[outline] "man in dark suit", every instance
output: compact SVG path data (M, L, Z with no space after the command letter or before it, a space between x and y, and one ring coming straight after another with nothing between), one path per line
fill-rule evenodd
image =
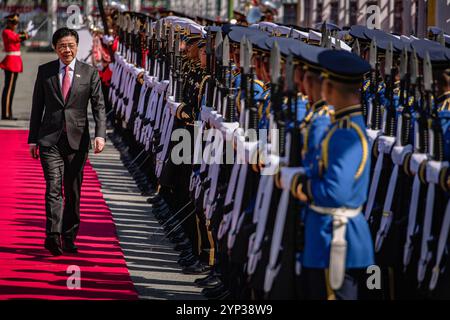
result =
M45 248L56 256L66 252L77 253L75 242L80 222L80 194L83 176L83 170L91 144L88 121L88 102L90 101L95 122L95 153L101 152L105 146L106 128L106 120L104 100L101 89L101 84L97 69L81 62L76 59L79 39L77 32L67 28L60 28L53 36L52 43L59 59L40 66L34 89L28 141L32 157L36 159L40 157L46 182L46 233Z

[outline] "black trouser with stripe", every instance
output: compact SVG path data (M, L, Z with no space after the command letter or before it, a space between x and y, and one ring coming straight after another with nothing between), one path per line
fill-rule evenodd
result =
M12 105L15 89L16 84L18 76L18 73L13 72L6 70L5 71L5 85L3 90L2 99L2 119L11 119L12 117Z

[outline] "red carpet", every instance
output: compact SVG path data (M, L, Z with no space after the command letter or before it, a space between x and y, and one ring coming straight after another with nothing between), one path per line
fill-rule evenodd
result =
M136 299L137 295L132 284L122 251L120 247L111 213L104 200L100 189L101 185L89 161L86 166L82 191L80 232L77 241L79 254L65 254L59 257L53 257L43 248L45 233L45 207L44 202L45 182L39 160L32 159L28 152L27 137L28 132L24 130L0 130L0 299ZM66 270L72 265L80 267L80 289L69 289L67 285L68 279L72 274Z

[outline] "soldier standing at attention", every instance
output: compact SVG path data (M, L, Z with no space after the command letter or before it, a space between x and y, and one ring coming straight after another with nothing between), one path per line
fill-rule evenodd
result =
M19 15L15 13L6 17L6 25L7 25L2 34L6 56L0 64L0 68L5 70L5 83L2 96L2 120L18 120L12 116L12 103L16 84L19 73L23 72L23 65L20 50L20 43L28 39L28 34L25 32L16 33L17 26L19 22Z
M313 151L317 160L311 168L305 168L305 174L298 177L294 192L298 199L309 202L305 213L305 241L302 265L308 269L309 277L313 278L315 273L318 279L325 279L325 281L317 281L312 299L333 299L354 300L358 299L358 287L366 268L374 263L373 243L368 225L362 213L362 207L366 201L369 182L370 162L367 137L365 133L365 126L360 103L360 91L364 74L370 70L369 64L354 54L343 51L328 50L319 54L318 61L323 68L322 96L327 103L334 106L335 115L319 149ZM317 290L322 283L322 290Z

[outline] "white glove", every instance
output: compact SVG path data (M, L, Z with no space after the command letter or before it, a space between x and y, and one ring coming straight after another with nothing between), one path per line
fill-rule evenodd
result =
M28 33L30 39L31 38L32 38L37 34L38 30L36 29L34 30L33 30Z
M34 29L34 26L33 21L29 21L27 25L27 27L25 31L28 33Z
M114 41L114 38L110 35L104 35L102 38L102 42L106 45L110 44L109 43Z

